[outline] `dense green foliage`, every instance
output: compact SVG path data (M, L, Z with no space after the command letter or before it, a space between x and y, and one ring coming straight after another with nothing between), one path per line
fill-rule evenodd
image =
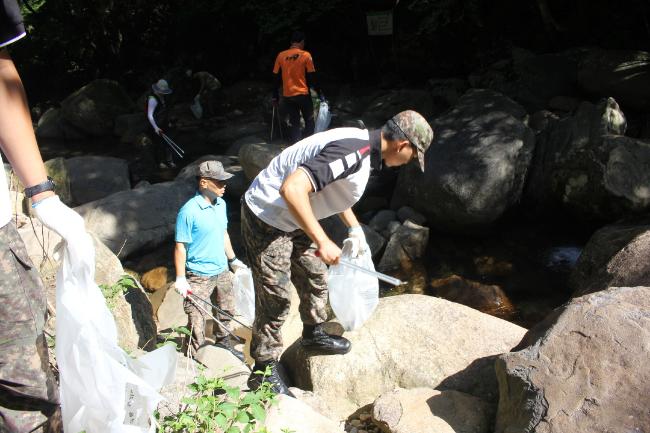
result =
M208 378L200 376L188 388L191 394L182 399L183 406L176 412L158 419L160 425L158 431L162 433L187 433L191 432L204 433L219 431L227 433L266 433L263 423L266 417L266 407L276 401L269 382L263 382L261 387L255 391L243 392L237 387L228 386L222 378ZM270 371L257 373L268 375Z
M226 84L249 78L268 78L275 54L288 45L288 36L294 28L306 30L308 48L313 52L318 69L332 81L374 80L396 71L403 79L420 80L435 76L461 75L498 58L514 46L540 51L556 50L575 45L599 45L609 48L646 49L650 36L650 6L646 0L632 0L623 4L609 0L534 0L523 2L512 0L335 0L328 1L308 0L245 0L234 2L222 0L156 0L29 0L23 8L30 36L12 48L32 100L57 99L93 79L103 77L116 79L135 94L144 90L157 78L175 66L210 71ZM394 36L368 37L366 27L366 11L392 9L394 14Z

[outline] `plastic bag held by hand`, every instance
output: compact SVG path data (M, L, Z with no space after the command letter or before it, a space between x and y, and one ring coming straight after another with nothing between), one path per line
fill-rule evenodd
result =
M176 352L172 345L164 346L137 359L133 359L118 346L117 331L114 319L99 288L95 282L95 252L92 240L85 230L82 217L60 202L57 196L40 201L35 210L38 218L48 227L60 234L66 240L62 264L57 275L56 306L56 357L60 374L60 394L64 431L69 432L131 433L154 432L153 412L162 398L156 390L173 380L176 366Z
M371 315L378 303L378 296L379 284L377 278L360 271L352 269L342 264L329 267L328 279L329 299L333 310L337 318L346 331L351 331L359 328ZM369 251L354 257L352 249L354 243L345 239L341 259L373 271L375 270L371 255Z
M247 267L238 267L235 272L234 284L233 288L235 301L235 311L243 318L242 322L251 327L255 317L255 295L252 274L251 270Z
M318 114L316 120L314 132L316 133L324 131L328 128L332 117L329 108L328 104L325 100L320 103Z

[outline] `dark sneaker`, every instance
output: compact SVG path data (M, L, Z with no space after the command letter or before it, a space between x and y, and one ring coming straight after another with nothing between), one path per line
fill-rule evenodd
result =
M314 326L305 325L303 329L301 344L305 348L323 353L324 354L347 354L351 349L351 344L349 340L341 336L329 334L324 331L322 324L319 324Z
M213 346L227 350L240 360L241 362L245 363L245 357L243 353L234 347L229 337L225 338L225 339L215 342Z
M247 382L250 390L256 390L261 386L263 382L267 382L271 384L271 390L277 394L283 394L294 397L284 382L279 373L278 370L279 365L277 361L271 361L267 363L260 363L256 362L251 374ZM260 374L256 374L257 371L265 372L267 366L271 366L271 374L267 376Z

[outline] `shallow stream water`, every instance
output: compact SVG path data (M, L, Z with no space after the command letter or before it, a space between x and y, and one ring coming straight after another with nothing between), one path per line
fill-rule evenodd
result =
M574 267L588 236L574 231L563 230L534 222L506 222L491 231L472 236L454 235L431 232L426 255L408 270L402 270L391 274L405 281L405 285L394 287L385 284L381 284L381 297L405 293L418 293L436 296L436 281L454 276L482 285L495 286L503 290L513 307L502 310L498 316L527 328L538 322L554 309L568 300L571 293L568 283L569 274ZM480 308L488 313L490 308Z

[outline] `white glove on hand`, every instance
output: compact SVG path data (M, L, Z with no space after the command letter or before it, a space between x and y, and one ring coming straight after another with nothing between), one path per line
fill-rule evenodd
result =
M232 271L235 272L240 268L243 269L248 269L248 268L243 262L236 258L231 262L229 262L229 265Z
M174 288L178 294L179 293L183 298L186 298L191 292L192 294L189 283L187 281L185 276L177 276L174 284Z
M68 256L73 269L81 275L87 275L92 281L94 278L95 266L95 258L93 241L86 231L83 218L76 212L61 202L58 196L54 195L46 198L37 202L34 208L34 213L44 226L55 232L65 240L67 246Z
M352 243L351 249L352 257L357 257L365 254L371 251L367 243L364 232L361 226L355 226L348 229L348 238Z
M73 242L86 234L83 218L76 212L61 202L58 196L55 195L44 199L36 203L34 209L34 213L43 225L59 234L62 238L68 242Z

